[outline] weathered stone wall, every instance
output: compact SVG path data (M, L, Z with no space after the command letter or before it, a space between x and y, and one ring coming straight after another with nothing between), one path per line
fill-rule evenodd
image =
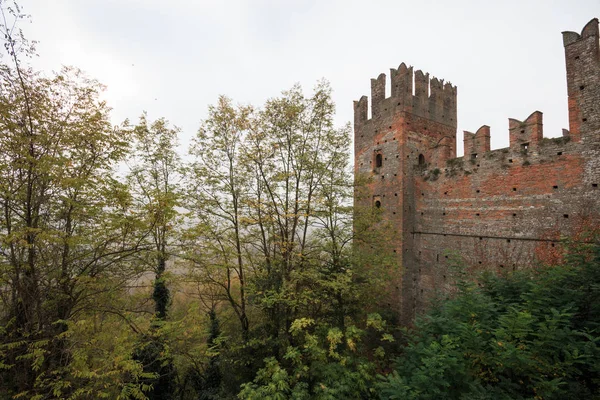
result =
M391 70L392 93L390 98L385 98L385 74L372 81L372 118L368 118L367 99L364 95L355 105L355 174L370 177L368 198L357 200L357 205L380 207L384 218L393 228L389 233L395 243L389 251L395 253L403 272L398 285L401 301L399 310L405 323L423 308L435 290L451 290L453 277L447 265L453 253L459 254L471 269L507 270L528 266L560 256L563 238L600 225L600 60L598 20L594 18L581 33L563 32L566 56L570 130L564 130L562 138L548 139L543 137L543 114L537 110L523 121L509 119L509 148L490 151L490 128L484 125L476 133L464 132L465 156L456 158L456 87L401 64L398 70Z

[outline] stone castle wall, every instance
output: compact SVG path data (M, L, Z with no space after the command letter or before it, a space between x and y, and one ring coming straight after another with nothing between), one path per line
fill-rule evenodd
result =
M403 320L410 321L436 290L449 290L453 281L447 262L457 252L472 269L511 270L560 257L563 239L600 226L600 40L597 19L592 19L580 33L564 32L569 104L569 130L563 130L563 136L551 139L543 137L543 114L537 110L524 120L509 119L509 147L491 151L490 146L490 128L484 125L474 133L463 132L465 156L456 158L456 87L402 64L391 72L392 94L384 99L385 75L372 80L371 119L367 118L368 99L364 96L355 103L355 175L368 177L368 197L355 200L356 205L379 207L385 220L393 227L389 233L402 273L396 283L402 303L399 310Z

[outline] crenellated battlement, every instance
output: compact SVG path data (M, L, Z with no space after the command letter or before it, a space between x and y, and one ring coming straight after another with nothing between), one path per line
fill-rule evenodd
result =
M464 139L464 154L467 155L474 159L478 157L482 154L490 151L490 126L484 125L474 133L463 131Z
M589 38L598 38L599 35L598 18L594 18L586 24L582 30L581 34L571 31L562 31L563 39L563 44L565 47L577 42L585 40Z
M506 151L510 149L514 151L525 152L537 149L542 143L546 143L549 139L545 139L543 135L543 112L536 111L531 114L523 121L512 118L508 118L509 132L509 149L492 150L495 151ZM464 149L465 158L478 159L485 158L487 153L492 152L490 145L491 130L489 126L483 125L474 133L467 131L463 131ZM565 142L571 139L570 131L563 129L559 142Z
M483 125L475 133L464 131L464 157L458 157L447 161L447 167L451 167L450 171L446 169L447 175L453 177L457 175L457 166L468 175L482 166L491 171L500 171L512 165L529 164L537 162L551 162L558 159L562 156L569 153L567 144L572 140L569 131L563 129L563 137L549 138L543 138L543 114L539 111L535 111L523 121L509 117L509 132L510 144L508 148L490 150L490 141L491 131L489 126ZM470 160L471 164L464 164L465 160Z
M543 114L539 111L535 111L523 121L511 118L509 118L509 139L510 147L526 146L536 146L543 138Z
M386 75L382 72L377 78L371 79L371 119L376 119L387 113L407 112L440 123L456 128L457 102L456 104L457 88L450 83L434 77L430 78L429 73L425 73L421 70L413 71L413 67L407 67L405 63L401 63L398 69L390 69L391 89L391 94L390 98L385 98ZM361 125L368 121L368 100L367 96L362 96L358 101L354 101L354 116L355 126Z

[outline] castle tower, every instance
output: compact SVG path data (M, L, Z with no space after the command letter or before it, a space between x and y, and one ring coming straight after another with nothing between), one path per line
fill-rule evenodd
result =
M490 150L491 127L484 125L473 133L464 131L465 157L456 157L456 87L402 64L391 72L391 96L385 97L386 75L371 80L371 118L366 95L354 102L355 172L358 182L368 182L355 197L355 207L379 207L385 228L387 253L396 259L400 268L391 287L398 294L391 303L395 305L403 323L410 323L416 313L424 309L435 292L451 290L458 278L450 265L452 254L460 255L463 265L474 276L479 271L510 271L558 261L562 255L564 238L583 238L591 232L600 235L600 37L597 19L592 19L580 33L562 32L566 61L570 132L564 129L562 137L544 138L542 112L536 110L523 120L509 118L509 148Z
M398 69L391 69L391 97L385 98L386 75L381 73L377 79L371 79L371 118L368 118L368 101L366 95L354 103L355 155L355 175L369 178L368 197L356 200L356 206L371 206L381 208L384 221L392 227L390 234L398 264L401 268L402 275L397 283L401 304L398 308L403 321L411 321L417 306L415 294L417 280L412 251L413 246L411 232L414 226L415 194L413 182L414 169L441 168L447 160L456 157L456 133L457 119L456 100L457 90L454 86L420 71L413 72L413 68L402 63Z
M600 39L598 18L594 18L585 26L580 34L568 31L562 33L565 50L567 77L567 85L569 112L569 130L574 140L580 140L581 135L591 132L597 132L600 128Z

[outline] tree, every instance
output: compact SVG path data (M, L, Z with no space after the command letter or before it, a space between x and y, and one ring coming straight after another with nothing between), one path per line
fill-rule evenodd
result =
M124 268L124 261L140 249L134 233L134 223L127 214L130 199L125 188L110 176L116 163L123 158L126 150L126 135L109 124L107 106L97 98L101 89L98 83L86 78L77 70L66 69L51 79L40 77L31 72L21 71L22 85L10 80L15 71L4 69L7 76L1 88L0 145L0 169L3 179L0 188L2 259L2 279L4 310L5 342L13 344L6 356L16 375L15 390L31 389L35 382L43 382L38 375L68 367L69 359L65 336L70 320L83 311L97 309L94 295L119 287L136 274L135 270Z
M218 287L221 298L227 302L235 313L239 322L243 339L247 341L250 324L247 311L247 294L246 259L243 248L245 222L249 191L247 171L241 160L243 141L250 124L251 107L234 107L228 98L221 96L216 106L209 107L209 117L203 123L189 152L195 157L190 169L188 200L188 205L194 226L189 232L188 237L194 244L187 256L194 264L194 277L206 285Z
M305 97L298 85L279 97L269 100L259 115L247 140L244 157L253 178L249 231L256 238L255 247L259 252L253 257L252 266L255 273L253 284L256 305L266 314L271 335L276 340L283 334L281 345L285 349L285 342L293 339L289 334L292 321L303 316L314 318L320 316L333 317L342 328L346 311L342 297L350 293L344 289L353 278L348 258L352 236L350 195L352 186L348 164L350 126L335 129L333 119L336 110L331 98L331 89L327 82L318 82L312 97Z
M24 16L16 3L8 8L4 2L1 6L3 20L0 26L11 65L2 63L0 67L0 202L0 300L2 304L0 315L0 359L3 393L30 397L64 397L74 392L77 381L87 380L71 368L75 350L71 339L73 323L103 308L97 301L99 297L118 292L137 273L127 261L139 250L134 221L129 216L130 197L125 187L112 178L113 170L126 154L128 133L110 125L108 106L98 98L103 88L99 83L86 77L77 69L65 68L48 79L22 65L20 55L32 55L33 50L15 25L6 21L12 16L15 23Z
M137 216L142 225L141 231L148 232L147 251L140 254L144 270L150 269L155 275L152 297L154 301L155 311L149 332L142 336L133 357L144 365L144 371L154 373L156 378L143 380L147 384L152 384L152 390L148 392L149 399L171 399L174 392L174 370L173 361L167 349L167 338L163 337L161 328L167 318L167 313L170 297L165 275L167 264L170 260L177 237L175 228L178 223L179 213L177 208L180 201L180 192L179 181L182 171L181 161L176 150L178 129L170 128L166 120L159 119L148 125L146 114L143 114L138 124L133 130L135 140L129 161L131 168L128 178L128 186L132 191Z

